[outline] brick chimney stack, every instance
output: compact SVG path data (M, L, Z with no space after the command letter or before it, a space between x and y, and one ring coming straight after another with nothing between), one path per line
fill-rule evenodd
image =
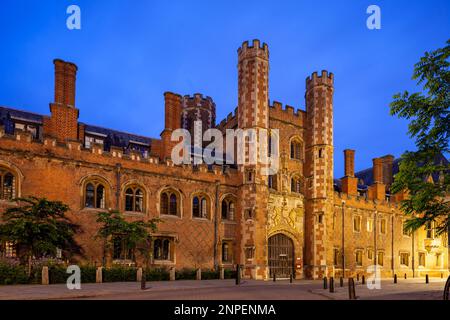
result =
M181 128L182 99L180 95L170 92L164 92L165 104L165 127L161 135L162 142L161 149L161 159L171 158L172 148L177 144L176 140L175 142L171 141L172 132L177 129Z
M75 105L75 91L77 67L75 64L58 59L56 59L53 61L55 69L55 83L54 102L57 104L61 104L74 107Z
M341 179L342 183L342 192L347 194L350 195L357 195L357 178L355 178L354 173L354 160L355 152L354 150L346 149L344 152L345 172L345 176Z
M347 149L345 150L344 151L345 171L345 176L352 177L354 177L354 161L355 151L353 150Z
M383 180L382 182L386 185L391 185L393 181L393 166L394 156L390 155L387 155L382 157L383 167Z
M75 108L75 93L77 66L70 62L66 62L56 58L53 62L54 63L55 77L55 83L54 102L50 104L51 116L44 119L44 134L56 138L58 142L64 143L67 140L79 140L78 120L79 110Z
M376 158L374 159L373 160L373 183L369 188L369 198L374 200L378 200L381 201L385 199L385 185L383 182L383 159L381 158Z

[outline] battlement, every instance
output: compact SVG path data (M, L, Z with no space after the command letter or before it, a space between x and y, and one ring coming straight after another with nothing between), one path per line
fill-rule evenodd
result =
M303 125L303 121L305 117L305 111L300 109L296 109L292 106L288 105L283 106L283 104L277 101L273 101L273 104L269 106L269 111L270 117L281 121L293 123L297 124L301 126Z
M312 75L307 77L306 80L306 88L307 90L312 87L317 86L323 85L332 87L334 83L334 74L325 70L323 70L322 69L320 77L317 72L312 73Z
M205 174L203 178L213 181L220 177L229 178L238 172L234 169L225 170L221 165L212 165L202 164L197 166L184 164L175 165L171 159L162 160L156 155L143 156L140 152L133 150L125 151L122 147L112 146L109 151L105 151L103 144L94 143L91 148L84 148L80 140L68 140L64 143L58 142L55 137L46 136L41 140L34 140L29 132L18 129L14 130L14 134L5 134L4 126L0 126L0 139L3 150L9 150L12 152L27 152L45 157L51 156L58 159L70 159L76 161L80 161L114 166L118 163L122 164L122 167L137 170L152 172L166 172L168 166L174 170L181 170L175 175L191 177L193 172Z
M226 118L221 121L220 122L217 127L220 130L224 129L228 123L229 123L232 121L237 119L238 112L238 108L236 107L234 110L234 112L230 112L227 116Z
M196 93L192 95L186 95L182 98L183 102L183 108L193 108L200 107L215 111L215 106L216 106L212 98L209 96L204 97L201 93Z
M264 42L261 46L260 40L256 39L255 38L250 46L249 41L244 41L242 45L238 50L238 56L239 60L246 59L244 58L259 57L268 60L269 58L269 52L268 45Z

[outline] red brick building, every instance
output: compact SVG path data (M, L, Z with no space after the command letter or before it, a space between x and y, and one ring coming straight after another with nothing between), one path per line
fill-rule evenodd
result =
M215 104L211 98L200 95L184 96L169 92L165 93L165 122L160 138L149 138L78 122L79 111L76 104L76 64L55 59L55 92L48 116L0 106L0 208L15 204L9 200L19 196L37 196L62 201L70 206L69 217L84 229L76 238L85 250L85 261L108 264L134 262L132 257L117 243L111 252L104 252L102 241L94 237L97 231L96 213L102 210L118 209L129 219L147 219L158 217L163 221L155 234L151 259L153 266L201 268L223 267L232 269L236 263L242 264L245 277L266 279L274 273L283 278L293 272L299 277L317 278L328 275L367 273L367 266L377 264L386 276L398 272L418 275L422 273L448 273L447 237L435 237L433 227L412 234L405 234L402 227L405 218L397 207L402 195L390 195L389 188L399 163L390 155L375 159L373 169L354 173L354 150L345 150L345 177L338 179L333 178L333 107L334 75L328 72L314 73L306 79L305 110L295 109L277 102L269 103L269 48L255 39L252 43L244 42L238 52L238 107L227 118L216 124ZM261 174L261 164L203 165L175 165L171 157L172 149L176 143L170 140L175 129L184 128L192 133L195 120L202 120L202 133L210 128L220 129L224 134L227 129L279 130L279 171L269 176ZM12 244L4 243L3 254L12 254Z

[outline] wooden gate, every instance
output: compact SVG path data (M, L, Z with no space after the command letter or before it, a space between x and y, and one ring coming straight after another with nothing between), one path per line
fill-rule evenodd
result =
M268 243L269 258L269 262L270 278L275 274L277 278L287 278L294 273L294 247L293 242L290 238L283 234L277 234L269 238Z

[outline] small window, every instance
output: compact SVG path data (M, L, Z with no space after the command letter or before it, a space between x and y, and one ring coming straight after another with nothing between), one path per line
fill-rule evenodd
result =
M382 234L386 234L387 230L386 229L386 218L385 220L384 218L380 220L380 233Z
M208 218L208 202L205 196L196 196L193 198L192 205L192 214L194 218Z
M425 258L426 260L426 256L424 252L419 252L418 258L419 260L419 266L425 267L426 263Z
M179 199L178 194L174 192L176 191L167 190L167 191L162 192L160 198L160 214L163 215L171 215L175 216L179 215L180 211L179 204Z
M426 230L426 237L429 239L434 239L433 224L431 221L427 221L425 226Z
M377 255L377 264L381 266L384 266L384 252L378 252Z
M116 260L130 260L134 261L134 248L129 245L126 240L120 237L121 236L117 236L113 238L113 259Z
M254 256L255 248L253 247L246 247L245 250L245 255L247 260L253 260Z
M253 219L254 217L253 209L245 209L245 219Z
M368 218L367 221L367 231L369 232L373 232L373 220L372 218Z
M102 183L95 181L91 181L86 184L85 189L85 208L105 209L106 205L106 193L104 185Z
M320 148L318 152L318 156L319 158L323 158L323 153L324 153L322 148Z
M402 252L401 254L400 252L400 264L405 266L409 266L409 253Z
M269 175L268 178L268 186L270 189L277 190L277 176L275 175Z
M225 263L231 263L232 261L232 257L231 244L228 242L223 242L222 245L222 262Z
M362 260L363 253L362 250L357 250L355 253L355 261L357 266L361 266L363 265Z
M3 242L1 247L0 247L2 255L0 255L6 258L15 258L17 255L16 249L16 245L14 242L10 241L7 241Z
M339 262L340 252L338 248L334 248L334 252L332 253L334 253L333 257L334 265L337 266L339 265Z
M246 173L246 182L249 183L250 183L254 182L254 174L253 170L247 170Z
M317 216L317 219L319 224L323 224L323 219L324 215L323 213L319 213Z
M221 211L222 220L234 220L234 217L235 205L233 200L229 198L224 198L226 199L222 200Z
M296 193L302 193L302 185L301 181L298 177L295 177L291 178L291 192Z
M356 232L361 232L361 216L354 216L353 219L353 231Z
M291 150L291 159L300 160L302 159L302 146L301 142L297 141L291 141L290 152Z
M11 200L15 198L16 196L16 180L14 175L10 172L5 169L1 168L0 169L0 199L3 200Z
M125 211L136 212L143 212L144 210L144 194L141 188L137 187L130 187L126 189L125 196Z
M367 256L368 260L373 260L373 253L374 253L372 249L368 249L367 252Z
M154 240L154 249L153 256L155 260L172 260L171 257L171 239L169 238L158 238Z

